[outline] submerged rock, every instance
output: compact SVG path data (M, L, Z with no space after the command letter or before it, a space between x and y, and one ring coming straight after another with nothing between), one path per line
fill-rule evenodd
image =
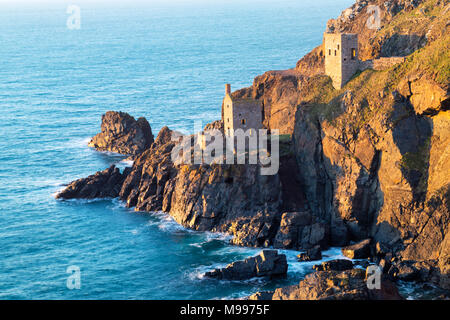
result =
M125 112L108 111L102 117L101 132L92 138L88 145L100 151L110 151L122 154L135 156L141 153L150 147L153 142L153 136L151 128L146 119L142 117L137 120Z
M216 269L205 274L205 277L227 280L243 280L255 277L266 277L264 276L274 277L285 276L288 268L286 256L283 254L278 254L277 250L263 250L259 256L248 258L242 261L237 261L230 264L226 267L221 269Z
M107 198L113 198L118 197L121 186L129 171L127 168L122 174L119 169L113 165L104 171L100 171L86 178L79 179L69 184L63 191L59 192L56 196L57 199L84 199Z

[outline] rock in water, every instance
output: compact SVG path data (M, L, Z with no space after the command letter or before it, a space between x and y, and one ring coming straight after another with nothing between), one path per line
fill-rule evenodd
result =
M369 290L366 283L366 275L364 270L358 269L343 271L344 272L330 271L316 272L307 276L297 285L276 289L273 295L273 300L402 300L397 288L392 282L382 279L380 289Z
M249 258L242 261L237 261L230 264L226 267L221 269L216 269L205 274L205 277L229 280L243 280L255 277L261 277L268 276L272 277L281 276L285 276L288 268L286 256L283 254L278 254L277 250L263 250L259 256Z
M128 155L137 156L150 147L154 140L151 128L147 120L142 117L137 120L125 112L108 111L107 113L102 116L101 132L92 138L88 145L95 148L100 151L110 151Z
M272 300L274 292L267 291L265 292L257 292L254 294L248 297L248 300L254 300L261 301L268 300Z
M369 257L370 255L370 245L371 241L370 239L366 239L353 245L342 248L342 251L343 255L351 259L364 259Z
M320 245L318 245L308 250L304 253L299 254L297 257L299 261L311 261L320 260L322 259L322 255Z
M335 259L337 260L326 261L319 265L314 265L313 268L314 269L318 271L342 271L349 270L353 268L353 262L349 260L339 259Z
M79 179L70 183L64 190L57 194L56 199L83 199L106 198L113 198L118 197L123 182L130 169L126 169L122 175L121 171L113 165L104 171L100 171L86 178Z

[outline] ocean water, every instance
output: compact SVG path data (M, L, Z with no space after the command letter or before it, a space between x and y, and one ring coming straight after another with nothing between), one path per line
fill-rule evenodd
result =
M63 1L42 4L7 1L0 4L0 299L208 299L239 298L258 291L296 283L311 270L311 263L295 263L296 252L287 252L290 266L287 279L273 281L262 279L228 283L201 278L203 272L258 253L258 249L241 248L228 245L226 235L193 232L182 228L162 213L138 213L126 208L116 199L89 201L56 201L53 196L68 182L104 169L114 163L125 167L124 156L97 152L87 147L88 139L99 131L101 115L108 110L126 111L137 117L146 116L155 134L166 124L172 129L193 131L194 120L202 119L203 124L220 118L220 108L225 83L231 83L234 89L251 85L254 77L268 70L292 68L299 58L320 43L326 22L351 4L353 0L279 1L249 1L167 2L146 4L130 1L92 4L81 2L81 30L67 29L67 3ZM66 284L69 266L78 266L81 272L81 289L69 290ZM339 249L326 252L327 260L339 256Z

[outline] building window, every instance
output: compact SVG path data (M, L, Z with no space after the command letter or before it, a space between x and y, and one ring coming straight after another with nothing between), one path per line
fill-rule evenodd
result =
M335 56L337 56L337 50L335 50L334 53Z
M329 49L329 54L331 57L331 49Z
M353 48L351 50L351 59L354 60L356 59L356 50L357 49Z
M337 47L338 51L340 49L340 45L338 43Z
M246 120L244 119L242 119L241 122L242 125L245 125L246 124Z
M227 120L228 124L230 121L230 119L228 117Z

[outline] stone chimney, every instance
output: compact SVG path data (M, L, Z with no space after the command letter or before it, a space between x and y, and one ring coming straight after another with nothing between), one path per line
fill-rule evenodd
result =
M230 95L231 93L231 86L230 84L226 84L225 87L225 93L226 95Z

